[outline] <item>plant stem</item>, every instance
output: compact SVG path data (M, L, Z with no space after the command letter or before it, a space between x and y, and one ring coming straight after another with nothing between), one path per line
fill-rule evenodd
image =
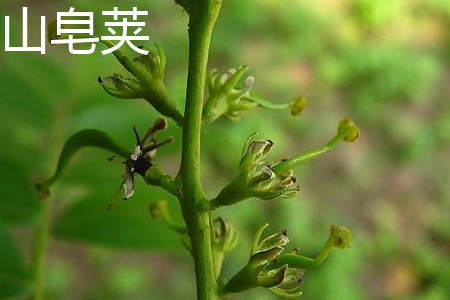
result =
M181 200L181 205L183 212L183 216L187 225L191 241L195 267L197 288L197 300L219 300L217 285L215 279L211 240L210 212L201 208L201 203L206 201L200 179L200 144L202 113L205 83L210 43L213 29L221 7L221 0L197 0L195 7L190 13L189 36L189 63L186 98L185 117L183 126L182 159L180 172L183 190L183 196Z
M271 264L268 268L275 269L279 268L286 264L291 267L303 269L308 270L312 270L318 268L326 259L333 249L333 237L330 235L326 242L324 246L316 258L311 258L296 254L288 254L279 256L276 261Z
M322 146L317 148L293 157L276 165L271 168L275 174L279 174L288 170L296 167L304 162L308 160L316 157L330 150L338 144L342 139L346 135L350 132L350 129L339 133L328 142Z
M50 197L42 201L42 209L38 219L37 224L34 235L34 246L32 256L32 266L31 266L33 286L33 300L44 300L44 273L46 257L46 252L48 244L50 224L52 203L52 197Z

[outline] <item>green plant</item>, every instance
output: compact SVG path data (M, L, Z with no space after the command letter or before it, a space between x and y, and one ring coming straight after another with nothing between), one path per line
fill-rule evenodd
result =
M176 176L167 175L156 163L156 149L172 140L157 141L157 133L167 128L168 124L164 118L158 118L142 138L135 127L136 147L132 150L123 147L103 131L88 129L73 135L66 143L60 156L55 174L37 187L42 198L49 198L51 186L63 175L73 156L83 147L95 147L110 151L124 159L125 173L122 184L125 190L124 201L134 194L134 177L140 175L149 185L161 187L178 199L185 224L177 224L172 218L165 202L154 202L150 208L151 216L164 222L182 238L183 243L194 259L198 300L213 300L256 287L263 287L282 296L299 296L303 272L319 267L333 248L344 249L350 247L351 235L347 228L335 225L331 226L328 240L316 258L305 257L295 249L284 254L284 249L289 241L286 231L261 238L267 223L256 234L254 244L248 263L228 281L221 278L222 265L226 255L236 246L238 235L232 225L222 218L212 219L212 211L252 198L267 200L294 197L298 191L293 169L304 162L331 149L341 141L352 142L359 136L359 130L350 119L345 118L338 123L336 135L321 147L272 164L266 163L266 157L274 144L271 140L254 140L256 134L251 134L244 145L238 173L213 199L204 193L200 176L200 146L202 127L223 116L236 121L249 110L259 106L269 109L290 109L292 115L299 115L306 106L306 98L302 97L283 103L273 103L252 92L253 77L247 77L242 88L237 87L248 67L244 66L221 73L214 69L207 79L209 50L213 29L221 8L222 0L176 0L189 15L189 61L185 108L184 115L179 112L164 84L165 56L161 48L156 45L156 52L149 51L149 55L130 58L119 49L114 52L115 57L133 77L129 79L117 74L107 77L99 77L99 84L112 96L125 99L144 99L161 114L175 121L183 129L181 166ZM43 299L42 281L43 261L48 231L48 211L52 201L46 200L41 226L37 227L34 275L34 299ZM208 99L204 102L206 81L209 89ZM50 36L54 39L54 24L50 24Z

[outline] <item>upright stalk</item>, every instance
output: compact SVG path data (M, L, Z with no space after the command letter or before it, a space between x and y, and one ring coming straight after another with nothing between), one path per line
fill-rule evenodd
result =
M46 257L46 251L48 243L51 214L52 203L52 199L51 197L42 201L42 209L38 219L37 224L34 235L34 245L32 256L32 265L31 269L32 273L33 289L33 300L44 300L44 273Z
M213 29L221 7L221 0L198 0L190 13L189 36L189 63L186 98L185 117L183 127L182 154L181 170L180 174L183 188L181 203L184 218L186 222L191 241L195 267L197 288L197 300L219 300L218 289L215 279L211 240L210 212L201 204L206 201L201 183L200 172L200 146L202 113L205 84L210 44Z

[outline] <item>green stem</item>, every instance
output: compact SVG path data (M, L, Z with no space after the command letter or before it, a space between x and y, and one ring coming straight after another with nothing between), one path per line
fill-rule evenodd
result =
M191 241L195 267L197 288L197 300L219 300L217 285L215 279L211 240L210 212L201 208L205 198L200 177L200 143L202 112L206 74L212 32L221 7L221 0L196 0L194 9L190 11L189 38L189 63L186 98L185 117L183 127L182 152L182 159L180 173L183 190L183 196L181 200L181 205L183 212L183 216L187 225Z
M159 166L155 165L147 171L144 178L147 184L161 187L173 195L177 197L180 197L180 188L178 184L168 175L163 174Z
M46 251L48 244L50 227L51 211L53 201L52 197L42 200L42 208L41 212L39 216L38 223L35 229L34 238L34 244L32 256L32 266L31 266L33 286L33 300L44 300L44 282L45 277L44 274L46 258Z
M291 108L291 107L295 101L290 101L275 103L268 100L261 96L254 94L247 96L244 99L257 103L260 106L267 109L276 110L280 110L287 109Z
M342 139L344 137L352 130L348 129L338 134L332 139L324 145L320 147L301 154L293 157L278 164L272 167L271 168L274 173L278 175L279 174L296 167L302 163L317 156L326 152L330 150L338 144Z
M248 191L250 190L244 185L244 180L239 175L233 179L228 185L224 187L216 197L210 201L210 210L214 210L222 206L229 206L252 197L253 197L252 193Z
M286 264L291 267L296 268L304 269L306 270L310 270L318 268L326 259L333 249L333 237L330 235L326 243L316 258L312 259L301 255L295 254L288 254L279 256L276 261L268 267L272 269L276 269L281 267Z

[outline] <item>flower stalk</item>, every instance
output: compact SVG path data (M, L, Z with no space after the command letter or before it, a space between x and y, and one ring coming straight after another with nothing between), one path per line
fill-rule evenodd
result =
M215 271L213 259L211 221L210 212L202 208L201 202L207 201L201 184L200 171L200 143L202 119L202 113L205 84L210 45L213 29L221 8L222 0L196 0L194 9L190 9L189 34L189 61L186 100L183 128L182 151L182 158L180 176L183 188L183 198L180 200L183 214L188 230L192 247L196 277L198 300L219 300L218 288L215 279Z
M337 132L335 136L327 143L320 147L301 154L293 157L273 166L271 169L276 175L283 172L294 168L306 161L316 157L330 150L339 144L340 141L342 141L350 143L355 141L359 136L359 130L357 126L348 118L344 118L338 125Z
M132 76L128 78L118 74L106 77L99 77L99 83L107 93L117 98L126 99L143 98L162 114L173 119L182 129L181 165L175 177L165 174L154 161L157 147L173 142L171 137L159 142L156 133L167 128L168 124L164 118L157 119L142 138L134 127L136 143L132 151L122 147L104 132L93 129L83 130L71 137L65 144L54 175L36 187L43 198L49 197L49 188L62 177L74 155L82 148L90 146L110 151L124 159L125 172L121 186L125 189L124 201L134 194L134 177L140 175L147 184L163 188L179 201L184 222L181 226L172 218L167 201L154 202L150 207L151 217L166 224L171 230L180 235L182 242L193 258L196 278L197 300L219 300L231 293L236 293L259 287L263 287L278 295L288 297L299 296L303 272L319 267L334 248L346 249L350 246L351 234L345 227L332 225L328 240L316 258L310 258L300 255L297 251L283 252L290 240L285 230L262 238L267 223L257 231L249 260L230 280L224 281L221 277L223 263L228 253L234 249L238 241L238 234L232 225L221 217L212 219L212 211L222 206L228 206L253 197L266 200L294 197L299 190L293 169L305 161L328 151L341 141L352 142L359 136L359 128L347 117L339 123L335 137L321 147L272 164L267 162L267 157L274 144L272 140L254 140L256 134L252 134L244 144L237 175L212 199L205 195L202 184L200 169L200 152L202 127L223 116L236 121L247 111L258 106L270 109L290 109L292 116L301 115L307 104L307 99L302 97L283 103L274 103L252 93L254 77L249 75L238 88L238 84L249 67L243 66L221 74L214 69L207 80L208 59L212 33L222 5L222 0L174 0L189 14L189 60L185 107L184 116L178 111L164 84L165 67L166 61L164 53L156 44L156 52L149 51L148 55L131 58L119 49L114 52L115 57ZM44 210L45 216L36 233L35 282L39 283L35 291L35 299L42 299L42 262L48 231L49 210ZM50 24L49 35L55 35L54 24ZM208 97L205 101L205 87L207 81L208 87ZM109 47L115 46L108 41L101 41Z

